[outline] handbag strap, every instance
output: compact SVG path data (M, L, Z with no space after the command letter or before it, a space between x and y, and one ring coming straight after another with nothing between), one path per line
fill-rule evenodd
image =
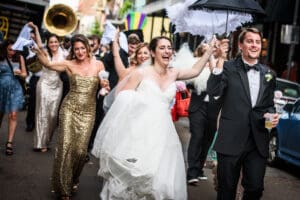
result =
M12 73L14 74L13 68L11 63L8 58L7 56L6 59L6 60L10 68Z
M183 91L181 91L179 92L180 96L179 94L180 98L178 99L186 99L191 97L191 95L188 89L187 89Z
M13 68L11 63L8 58L7 56L6 59L6 60L11 70L14 77L18 79L19 78L21 77L16 76L13 70Z

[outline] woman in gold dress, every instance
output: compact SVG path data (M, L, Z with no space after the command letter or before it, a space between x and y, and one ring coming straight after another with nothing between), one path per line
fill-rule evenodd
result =
M88 143L93 126L95 114L95 96L99 82L98 73L104 69L102 62L95 60L91 54L91 50L86 37L80 34L72 36L71 43L71 50L68 60L57 62L49 62L41 47L35 50L42 64L48 68L59 72L66 71L70 79L70 91L64 99L59 114L59 121L57 146L55 150L55 155L52 182L54 191L63 199L70 199L73 190L77 188L79 181L79 177L84 166ZM108 82L102 79L101 84L102 87L108 87Z

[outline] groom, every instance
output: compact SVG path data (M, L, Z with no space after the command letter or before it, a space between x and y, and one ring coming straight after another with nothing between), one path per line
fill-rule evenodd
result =
M255 200L261 198L264 188L264 178L268 153L268 147L269 137L268 130L264 128L264 115L267 113L275 113L273 101L276 78L274 72L267 67L258 63L262 44L262 35L256 28L247 28L240 33L239 38L238 45L241 52L241 56L232 61L225 62L223 66L214 68L208 82L207 91L211 96L218 97L222 97L222 107L217 139L214 148L217 152L218 164L217 172L218 186L217 200L230 200L235 199L236 191L241 171L242 169L242 185L244 188L244 194L243 199ZM274 114L274 118L272 122L273 128L278 124L278 114Z

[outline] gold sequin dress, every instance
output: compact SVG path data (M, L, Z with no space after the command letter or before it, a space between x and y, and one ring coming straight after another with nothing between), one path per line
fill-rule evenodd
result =
M94 122L95 114L95 97L99 81L98 77L88 77L76 75L72 75L70 78L70 91L64 99L60 110L59 117L58 137L57 146L55 150L55 155L52 182L54 191L59 195L70 196L73 185L79 183L79 177L84 166L87 153L87 148Z

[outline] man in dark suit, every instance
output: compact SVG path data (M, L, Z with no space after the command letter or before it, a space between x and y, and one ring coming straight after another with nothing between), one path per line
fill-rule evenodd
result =
M192 95L189 108L189 120L191 136L188 148L188 162L187 179L189 185L196 185L199 181L208 180L203 170L209 148L213 140L217 127L217 117L220 110L220 99L216 100L213 98L207 98L208 96L206 92L202 92L199 96L192 91Z
M101 89L99 85L96 95L96 113L95 118L94 125L90 138L88 148L88 152L92 149L94 141L96 134L97 131L101 122L104 117L104 112L102 108L103 106L103 101L104 97L100 95L98 95L99 90ZM92 53L96 60L101 60L100 41L100 37L96 35L92 35L88 37L89 44L92 51ZM89 161L89 156L87 156L85 161Z
M100 37L96 35L92 35L88 37L89 43L92 51L93 57L94 55L96 59L99 60L101 59L101 55L100 42Z
M96 94L96 115L94 125L89 142L88 149L89 152L92 149L94 141L96 134L97 131L101 122L104 117L103 104L104 96L98 95L99 92L101 88L99 87ZM96 60L101 60L103 63L106 68L106 63L104 63L102 59L105 59L101 56L100 43L100 37L96 35L89 35L88 38L89 44L92 51L92 53ZM89 157L86 159L89 160ZM107 58L108 57L104 58L107 59Z
M276 81L275 73L265 66L257 62L260 56L262 35L256 28L246 28L239 36L238 46L241 52L241 56L233 60L226 62L218 67L212 69L212 73L208 81L207 92L212 96L222 98L222 107L218 133L214 148L217 152L218 164L217 172L218 186L217 200L234 200L241 170L242 168L242 185L244 189L243 199L255 200L261 198L264 187L264 178L268 153L269 134L264 125L266 113L275 113L273 100ZM275 127L278 122L278 114L273 114L272 126Z
M110 88L113 89L117 84L119 79L118 76L117 72L116 72L114 60L112 51L111 51L105 55L102 60L105 67L105 70L109 72L109 78ZM128 53L121 48L120 48L119 52L122 61L126 68L129 64L128 57L129 57Z
M210 75L209 62L207 65L199 75L192 82L187 85L192 91L191 99L188 111L189 113L189 124L191 136L188 147L188 152L187 156L188 158L187 181L189 185L196 185L201 180L207 180L203 170L209 148L213 140L216 130L216 124L217 118L220 108L220 99L216 100L209 97L206 91L207 81ZM203 43L197 48L197 56L200 57L203 55L208 47L209 44ZM216 58L222 55L216 52L213 56ZM227 38L226 40L226 45L228 45Z
M109 72L109 78L110 88L113 89L117 84L119 80L119 78L115 68L114 57L112 56L114 56L112 51L111 51L105 55L102 60L105 67L105 70ZM129 35L127 39L128 45L128 49L127 53L124 49L120 48L119 52L121 59L123 63L126 68L130 65L130 59L133 55L137 46L141 41L138 37L138 36L133 35ZM109 49L112 49L112 45L111 48Z
M36 86L41 75L42 75L42 70L41 65L38 61L37 63L37 58L35 54L31 51L29 47L25 46L24 45L23 51L26 55L23 56L26 58L26 65L28 72L29 70L29 75L27 78L29 79L28 86L27 95L28 93L28 101L26 119L26 132L30 132L34 130L35 124L35 120L36 100ZM31 32L30 30L30 36L33 41L36 41L36 37L35 32L33 29Z

